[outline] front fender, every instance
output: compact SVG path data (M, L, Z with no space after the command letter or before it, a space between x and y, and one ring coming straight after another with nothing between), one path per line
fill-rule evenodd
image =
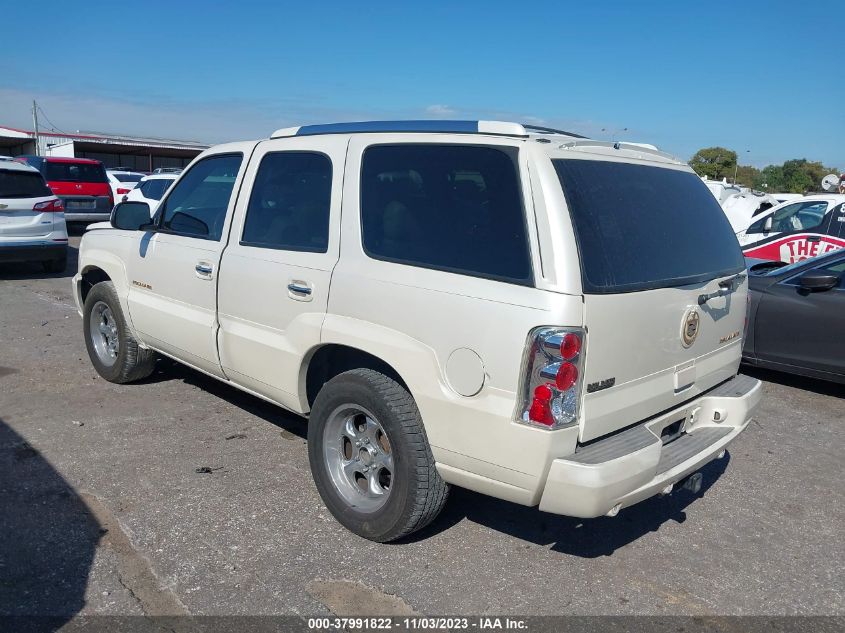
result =
M114 231L98 231L94 233L85 233L80 245L78 274L73 277L73 295L81 316L83 307L82 294L82 278L86 273L98 269L107 275L114 285L120 304L121 309L133 335L137 337L129 309L128 298L130 287L125 262L120 253L123 240L119 236L111 235Z

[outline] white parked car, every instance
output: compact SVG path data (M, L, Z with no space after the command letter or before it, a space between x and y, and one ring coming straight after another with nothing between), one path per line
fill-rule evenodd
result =
M762 393L759 380L738 375L748 290L744 259L731 228L714 197L685 163L642 145L596 141L561 132L535 132L515 123L476 121L414 121L321 125L279 130L267 140L222 144L199 155L164 196L151 221L149 206L135 201L116 205L110 227L85 233L73 289L91 362L104 379L123 384L149 376L159 353L308 418L308 452L316 487L333 516L350 530L375 541L395 540L428 524L445 504L449 485L457 485L550 512L580 517L615 516L620 509L676 487L698 490L702 466L719 457L747 425Z
M758 259L793 263L818 256L845 247L845 195L833 193L802 196L798 199L782 203L756 216L750 226L736 235L747 257Z
M158 174L143 177L136 187L122 197L122 201L135 201L147 203L152 211L154 212L159 202L167 190L179 176L177 175L168 173L166 174Z
M119 170L107 169L106 172L109 183L112 189L113 197L115 202L119 201L135 187L145 175L143 173Z
M41 262L46 272L61 272L65 270L67 263L68 235L64 215L64 204L50 189L40 172L33 167L16 161L0 160L0 262L19 261Z
M777 200L771 196L755 192L748 191L729 196L721 202L721 206L735 233L743 231L761 214L779 204Z

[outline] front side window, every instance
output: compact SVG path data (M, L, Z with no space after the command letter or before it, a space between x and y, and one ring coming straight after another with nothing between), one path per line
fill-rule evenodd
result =
M327 252L328 246L332 170L330 158L320 153L291 151L265 154L258 168L246 215L241 244L251 246L309 252Z
M808 201L789 205L777 210L771 215L754 222L747 230L745 234L758 234L766 232L765 223L769 217L773 218L770 231L775 233L808 230L819 227L823 222L825 213L827 209L827 203L823 201Z
M840 278L836 288L845 290L845 261L837 261L833 263L819 265L807 270L813 272L836 275ZM781 275L803 267L807 264L807 260L802 260L781 268L772 271L769 275ZM803 273L787 279L781 283L794 286L800 286L800 279ZM833 252L822 258L823 261L834 257Z
M177 184L159 208L161 223L160 228L165 231L178 234L216 240L220 239L235 181L242 162L242 154L228 154L205 158L192 167Z
M371 146L364 152L361 177L361 219L364 250L371 258L526 285L533 281L517 162L517 148L465 145L403 144Z

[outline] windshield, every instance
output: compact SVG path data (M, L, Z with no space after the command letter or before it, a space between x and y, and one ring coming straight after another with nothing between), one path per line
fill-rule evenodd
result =
M729 223L716 200L695 173L673 169L617 162L571 159L558 159L553 162L562 185L572 219L581 259L583 292L596 294L628 292L698 283L745 270L745 264L741 250Z
M0 198L26 198L52 196L52 192L47 186L41 174L36 172L13 170L0 170Z
M47 181L84 182L88 183L95 182L99 182L104 183L108 182L104 168L100 164L90 163L74 163L56 162L46 161L43 167L43 174Z

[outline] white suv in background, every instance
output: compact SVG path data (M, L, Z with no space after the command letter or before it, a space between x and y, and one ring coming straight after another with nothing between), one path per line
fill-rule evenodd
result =
M444 505L451 484L552 512L580 517L615 516L620 509L678 486L698 491L702 466L719 457L746 427L762 393L759 380L738 375L748 292L745 262L731 227L713 196L686 163L648 146L590 140L573 134L489 121L404 121L319 125L279 130L268 139L215 146L197 157L164 196L151 219L148 205L132 201L115 206L110 226L85 233L73 289L90 358L101 377L122 384L150 375L159 352L308 418L308 450L314 482L328 509L348 529L377 542L398 539L429 523Z
M178 174L166 173L164 174L156 174L143 177L137 185L130 191L119 199L119 201L134 201L143 202L149 205L152 212L154 212L159 202L167 190L173 183L178 178Z
M68 237L62 201L51 191L40 172L33 167L16 161L0 159L0 262L25 261L41 262L46 272L63 272L67 264Z

